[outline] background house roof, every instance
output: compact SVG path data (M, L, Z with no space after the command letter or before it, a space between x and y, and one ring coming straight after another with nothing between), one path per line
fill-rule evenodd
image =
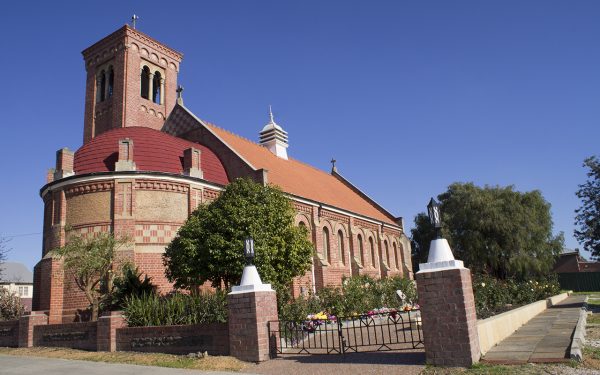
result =
M268 170L268 182L279 186L286 192L301 197L316 201L372 218L388 224L397 225L391 216L379 208L367 198L362 196L337 178L332 175L314 167L291 158L286 160L278 157L264 147L212 124L203 121L206 126L256 168Z
M74 169L76 174L114 171L115 163L118 158L118 140L126 138L133 139L133 159L136 165L136 171L153 171L179 174L183 173L183 154L185 149L192 147L201 150L201 168L203 172L203 178L208 181L223 185L229 182L224 168L216 155L206 147L147 127L126 127L112 130L101 134L81 147L75 154Z
M19 283L33 283L33 275L31 271L22 263L10 262L5 262L0 265L0 282Z

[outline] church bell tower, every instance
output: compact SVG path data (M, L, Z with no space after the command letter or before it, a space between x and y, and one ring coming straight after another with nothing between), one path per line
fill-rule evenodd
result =
M126 25L89 47L82 52L87 73L84 127L84 144L103 132L116 128L136 126L148 127L160 130L176 102L177 75L183 55L133 28Z

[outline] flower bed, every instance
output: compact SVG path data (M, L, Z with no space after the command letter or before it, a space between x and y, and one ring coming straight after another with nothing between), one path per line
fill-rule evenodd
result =
M278 306L280 320L289 321L302 321L311 316L341 316L348 317L369 314L373 315L380 311L399 311L405 309L412 309L417 297L414 281L398 277L376 280L367 276L357 276L343 279L342 287L326 287L318 291L317 295L311 294L307 296L302 296L294 300L290 296L286 291L278 291ZM396 293L399 289L402 293L404 300L400 299Z
M487 275L473 275L473 288L477 315L478 319L484 319L537 301L542 300L559 293L560 289L557 278L553 276L543 279L523 281L507 280L499 280Z

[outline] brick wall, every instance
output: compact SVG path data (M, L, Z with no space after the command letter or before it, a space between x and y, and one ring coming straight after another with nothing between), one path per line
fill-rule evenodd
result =
M167 293L173 289L173 284L168 281L165 274L165 269L162 258L163 253L135 253L135 265L143 272L152 278L152 283L158 287L158 291L162 293Z
M34 328L33 341L33 346L54 347L62 347L85 350L96 350L96 346L97 322L86 322L84 323L56 324L44 325L39 325Z
M154 352L177 354L184 354L202 351L207 351L211 355L229 355L229 331L226 323L213 323L205 324L153 327L133 327L121 328L116 330L116 350L121 351Z
M200 200L207 202L218 196L218 191L206 188L191 195L192 187L185 184L160 181L145 177L140 179L115 179L98 182L83 182L65 186L63 190L51 191L45 195L44 253L64 242L64 225L68 223L75 231L86 235L113 230L116 235L128 235L134 242L122 249L119 256L122 261L129 260L150 276L161 292L172 291L172 284L165 277L162 255L165 249L187 218L191 208ZM292 286L294 296L299 296L302 287L306 292L313 290L313 283L317 289L330 285L341 285L342 278L359 274L373 277L401 275L411 276L411 272L403 272L404 265L411 262L403 251L404 236L401 232L382 228L372 223L296 202L296 224L305 226L319 256L314 259L314 281L312 270L294 280ZM64 282L61 268L50 259L45 259L36 266L34 273L34 310L50 310L51 323L70 322L77 321L78 310L86 310L89 303L83 294L68 277ZM390 254L388 268L383 273L380 251L387 243ZM324 258L323 227L329 231L328 256ZM375 260L372 266L369 238L373 240ZM343 243L343 257L338 246L340 232ZM359 250L359 237L362 242L362 257ZM56 318L57 314L65 314L64 319ZM396 245L397 253L392 252Z
M0 322L0 347L17 347L19 343L18 341L19 327L19 320L13 320L11 321L6 321Z

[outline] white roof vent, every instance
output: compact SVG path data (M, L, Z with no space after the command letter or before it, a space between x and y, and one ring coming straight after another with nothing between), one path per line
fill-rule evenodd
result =
M281 158L287 160L288 136L286 131L284 131L282 127L275 123L271 107L269 107L270 117L269 123L265 125L260 133L260 144L269 149L272 153Z

